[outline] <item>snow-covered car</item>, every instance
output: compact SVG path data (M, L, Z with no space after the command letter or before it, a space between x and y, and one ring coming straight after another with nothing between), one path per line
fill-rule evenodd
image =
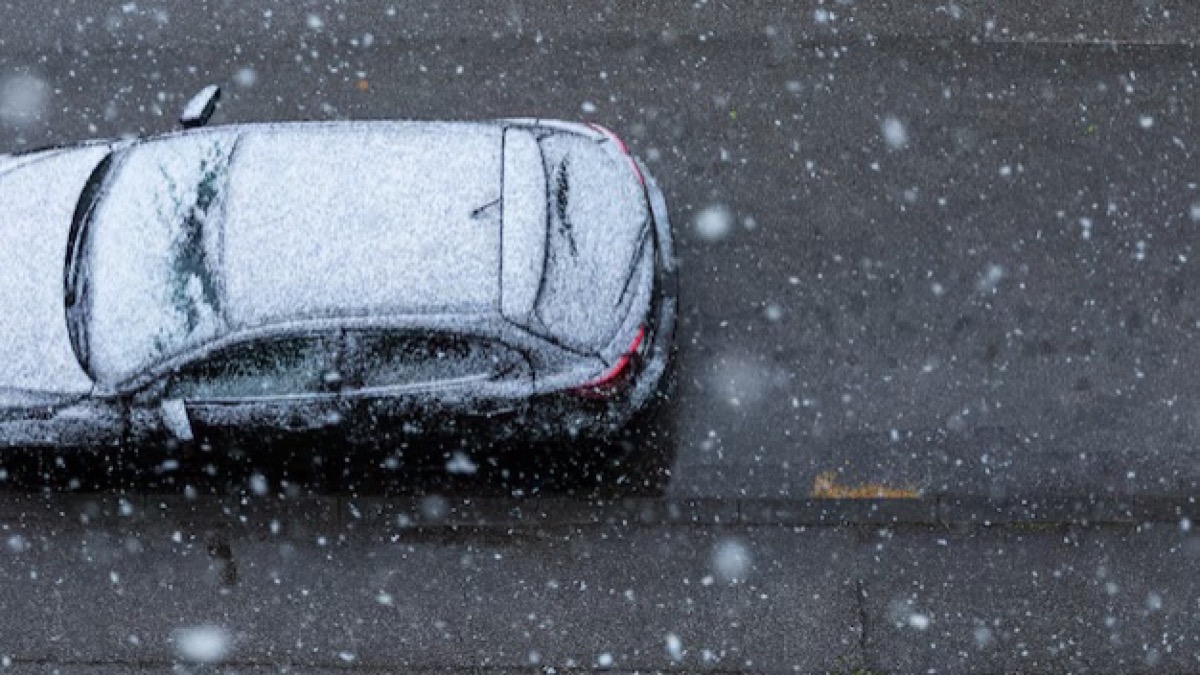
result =
M666 204L653 179L616 136L597 125L516 118L482 123L369 122L250 124L196 128L144 139L95 142L0 158L0 446L129 446L171 440L212 443L320 430L363 441L437 435L544 439L576 434L603 436L621 427L656 395L669 358L676 309L675 266Z

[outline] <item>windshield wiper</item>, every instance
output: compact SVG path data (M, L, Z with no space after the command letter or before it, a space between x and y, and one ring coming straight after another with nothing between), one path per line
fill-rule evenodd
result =
M64 300L68 330L72 348L81 367L91 376L91 370L88 364L88 345L86 331L86 286L89 276L87 247L89 226L92 221L96 206L102 194L102 187L111 169L114 153L110 152L94 168L83 188L73 214L67 247L64 276Z

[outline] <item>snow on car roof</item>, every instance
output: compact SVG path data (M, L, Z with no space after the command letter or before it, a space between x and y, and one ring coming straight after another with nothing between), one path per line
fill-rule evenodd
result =
M502 129L495 125L455 123L361 123L247 127L235 151L230 170L222 246L227 318L232 325L253 325L300 316L496 311L499 297Z

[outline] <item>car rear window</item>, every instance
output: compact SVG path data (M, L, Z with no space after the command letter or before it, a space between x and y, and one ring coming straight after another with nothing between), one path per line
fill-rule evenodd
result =
M575 349L589 352L601 349L611 339L628 308L630 272L643 256L649 214L644 192L629 164L617 160L593 139L561 132L541 140L547 178L549 215L545 274L534 313L544 329L559 341Z

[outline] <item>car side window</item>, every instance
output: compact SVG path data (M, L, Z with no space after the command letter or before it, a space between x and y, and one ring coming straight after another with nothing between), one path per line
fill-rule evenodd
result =
M374 388L400 386L446 386L473 381L493 380L516 376L526 369L525 358L517 351L497 341L459 335L392 332L364 333L355 335L357 380L362 388Z
M333 339L319 337L301 337L261 340L235 345L182 368L169 380L166 397L195 400L274 397L328 392L336 369L336 351Z

